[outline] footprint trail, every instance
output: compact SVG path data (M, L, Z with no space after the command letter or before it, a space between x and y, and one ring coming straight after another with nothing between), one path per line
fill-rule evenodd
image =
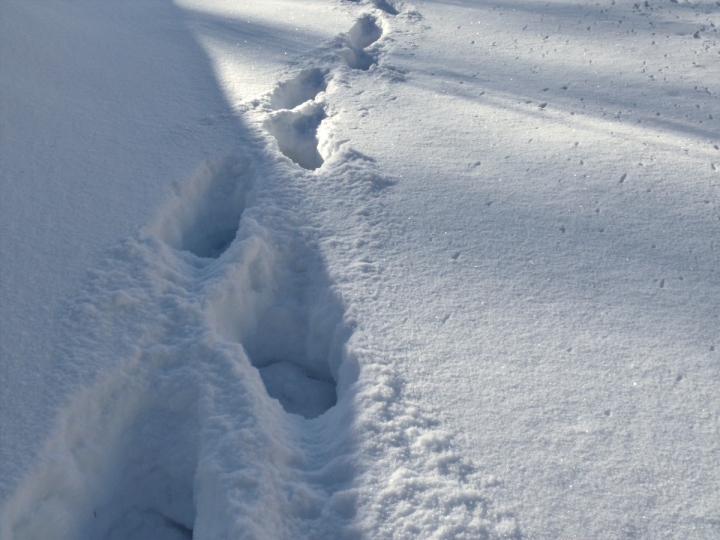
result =
M281 153L302 168L313 171L320 168L325 160L319 150L318 130L322 122L328 117L324 100L318 98L320 94L327 91L328 85L332 78L332 66L322 68L314 67L304 69L288 80L279 84L268 98L268 107L271 111L262 126L273 136ZM375 15L365 14L358 18L349 31L338 36L336 53L350 68L366 71L378 63L379 51L371 47L383 36L383 31Z
M363 6L352 28L327 45L310 64L259 100L245 150L237 155L208 160L186 181L176 184L154 222L110 252L105 263L92 274L67 316L67 366L77 372L78 389L61 412L36 466L1 512L0 537L9 540L97 538L103 540L224 540L228 538L322 538L441 537L444 531L465 531L456 538L496 538L509 531L518 538L511 514L494 512L476 471L453 451L452 436L439 430L440 421L403 395L403 382L356 317L361 311L337 280L373 284L375 270L363 245L354 241L347 262L328 269L324 258L358 234L371 243L383 238L382 191L392 184L370 159L344 142L335 146L333 155L320 155L318 133L334 99L333 79L342 71L349 84L382 70L380 39L393 28L386 17L401 14L386 0L374 0L371 14ZM344 208L363 207L342 216L327 231L327 215L305 193L309 188L326 192ZM291 167L278 151L298 165Z

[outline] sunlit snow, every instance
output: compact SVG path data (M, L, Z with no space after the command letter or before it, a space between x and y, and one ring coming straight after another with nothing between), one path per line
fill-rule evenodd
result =
M5 1L0 12L0 540L82 540L716 538L720 537L720 245L720 39L720 3L708 0L312 0Z

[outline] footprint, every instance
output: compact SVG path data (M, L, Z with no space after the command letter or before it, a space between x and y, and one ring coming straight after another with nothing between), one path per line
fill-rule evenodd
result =
M141 411L117 442L124 450L117 476L107 483L114 488L102 495L108 499L95 501L93 520L89 521L80 537L113 540L192 540L196 513L193 482L198 462L197 421L189 408L183 411L170 411L166 404L157 402ZM172 396L160 392L163 399L172 404ZM142 403L146 396L139 396Z
M349 331L342 321L344 311L337 301L327 290L323 293L320 288L314 287L299 291L292 291L300 285L296 283L288 283L284 286L274 285L274 289L283 292L276 296L274 304L261 315L255 332L242 341L252 364L258 369L270 397L277 399L288 413L298 414L306 418L315 418L334 406L337 401L337 384L343 348L349 337Z
M324 374L314 374L302 367L289 361L278 361L258 369L265 385L269 396L278 400L287 412L300 415L306 418L316 418L335 405L337 401L336 384L332 377Z
M356 21L355 25L341 38L344 46L338 53L351 69L367 70L373 65L377 63L377 56L364 50L377 41L382 35L382 29L378 26L377 21L372 15L365 15Z
M234 240L239 226L240 218L246 206L247 197L254 183L255 173L248 160L235 157L227 157L206 161L189 181L174 186L174 197L164 206L156 223L155 230L158 237L175 249L189 252L200 258L218 258Z
M350 45L359 49L363 49L375 43L382 35L382 30L377 24L375 17L369 15L365 15L359 18L347 34L347 38Z
M321 104L312 101L308 101L292 110L281 110L274 112L265 123L265 127L276 140L279 148L282 153L298 165L309 170L314 170L320 167L324 161L318 150L317 130L321 122L327 116Z
M399 12L391 3L386 0L371 0L371 4L382 11L388 14L393 15L397 15ZM359 3L359 0L348 0L354 3Z
M395 7L390 3L386 0L372 0L372 4L378 9L382 11L391 15L396 15L399 13Z
M243 246L241 265L228 281L218 285L208 296L208 320L222 340L241 344L251 363L258 370L269 396L278 400L286 412L309 418L318 417L337 403L338 387L344 388L354 381L343 366L343 351L352 330L343 322L344 308L331 291L321 261L309 248L299 245L272 248L259 240L248 240Z
M326 78L327 70L316 68L301 71L297 76L290 80L282 83L274 90L270 97L270 107L275 110L284 109L293 109L304 102L312 100L321 92L326 90L328 84Z
M327 88L328 70L314 68L304 70L292 79L278 85L270 96L270 106L275 112L263 123L266 130L275 138L281 153L298 165L308 170L315 170L322 166L324 160L318 149L317 131L320 124L327 116L323 105L314 101L317 95ZM352 69L367 70L377 62L377 55L365 50L383 36L383 31L377 23L377 19L370 15L365 15L358 19L351 29L339 38L342 48L337 52Z

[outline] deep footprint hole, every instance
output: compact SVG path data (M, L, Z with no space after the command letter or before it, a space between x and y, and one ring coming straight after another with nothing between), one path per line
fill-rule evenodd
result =
M282 83L276 88L270 96L270 105L274 110L287 109L293 109L301 104L314 99L321 92L326 91L328 83L326 79L327 74L327 70L316 68L301 71L297 76L292 79Z
M372 0L373 5L382 11L391 15L398 15L398 10L391 4L386 0Z
M300 415L309 419L318 417L336 404L337 400L336 382L331 376L324 374L312 373L302 366L289 361L282 360L258 367L260 374L269 396L278 400L286 412Z
M377 58L363 50L351 48L345 48L338 51L338 54L350 68L364 71L368 71L371 67L377 63Z
M377 21L372 15L365 15L357 20L353 26L348 32L348 41L354 48L363 49L375 43L382 35L382 29L378 26Z
M269 396L278 400L287 412L309 418L318 417L337 403L337 380L343 347L350 335L342 323L342 309L329 294L319 294L325 301L310 305L297 298L289 295L267 310L261 318L256 332L243 343L252 364L258 369Z
M383 33L381 27L377 25L377 20L372 15L365 15L356 21L352 28L348 31L344 38L344 46L338 53L350 68L362 70L369 70L371 66L377 63L377 56L368 52L365 49L380 39Z
M242 214L246 207L248 194L252 188L254 181L254 172L246 160L230 157L206 161L190 180L175 187L175 195L162 212L158 222L157 231L160 238L173 248L189 252L200 258L217 258L225 252L235 239Z
M177 384L163 389L156 389L150 403L144 402L135 420L127 429L120 442L122 458L116 473L111 495L98 498L105 501L95 508L82 537L109 540L192 540L196 516L194 496L194 481L198 463L199 429L196 413L197 403L189 398L184 406L171 408L166 405L186 393L192 394L192 385Z

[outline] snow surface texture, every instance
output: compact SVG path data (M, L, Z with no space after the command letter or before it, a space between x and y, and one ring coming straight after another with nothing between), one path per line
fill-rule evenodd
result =
M103 538L113 539L348 538L371 536L479 538L517 533L513 520L493 512L472 467L451 450L451 438L411 403L399 401L400 381L384 363L372 358L354 332L358 324L333 286L316 245L325 236L314 219L302 212L302 183L327 181L329 189L349 189L366 205L351 225L369 239L380 218L377 200L392 182L379 173L373 161L342 143L319 145L318 130L333 92L325 93L341 66L365 72L379 63L383 20L392 9L386 7L359 16L351 29L327 45L330 60L315 60L322 66L304 69L260 100L259 121L291 163L277 158L270 137L248 143L242 154L205 161L189 180L177 184L154 224L113 250L103 267L95 271L67 318L67 354L79 371L96 370L63 411L37 465L2 509L2 539ZM391 471L369 471L362 456L385 460ZM296 168L316 170L329 160L325 175L311 177ZM362 260L353 271L361 278L373 268ZM402 456L400 468L390 462Z
M208 57L232 113L200 114L180 139L237 122L239 135L224 127L193 176L178 183L147 225L105 255L67 308L45 387L63 395L36 415L58 410L58 419L31 467L21 454L22 430L3 428L3 456L23 473L3 482L1 540L60 538L716 538L720 533L720 398L717 394L719 175L717 3L700 1L596 2L438 0L409 4L387 0L241 3L205 0L178 2ZM33 418L21 384L2 401L24 418ZM151 148L182 157L181 149L157 141ZM3 369L3 393L18 372Z

